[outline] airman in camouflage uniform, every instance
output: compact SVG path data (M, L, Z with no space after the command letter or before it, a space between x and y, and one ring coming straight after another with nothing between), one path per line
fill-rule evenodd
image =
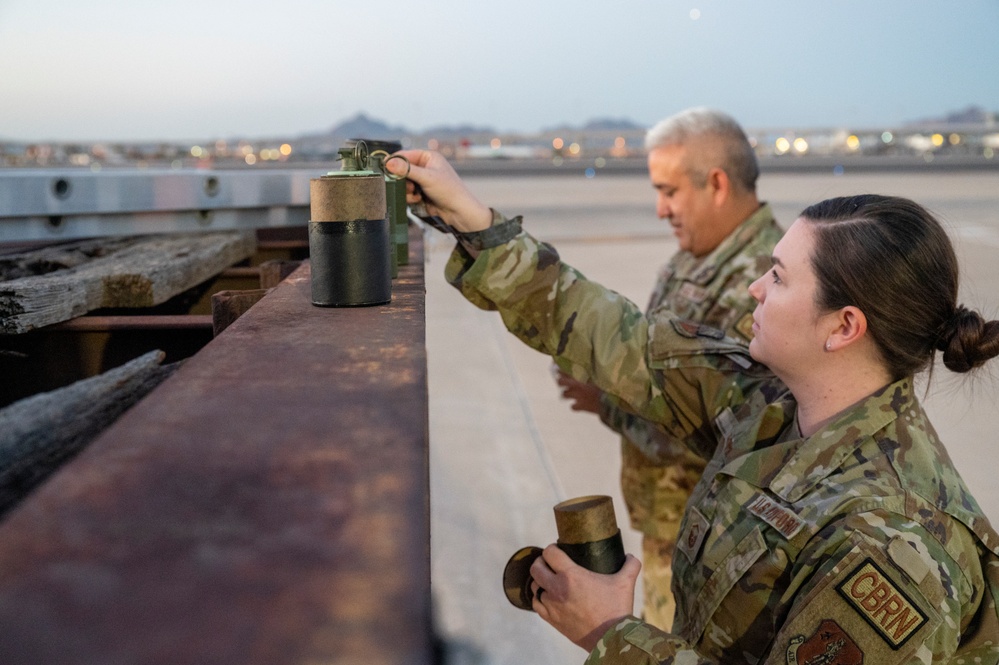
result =
M752 336L752 313L756 303L748 291L748 285L770 266L770 254L782 234L767 204L759 202L755 191L760 168L746 134L732 117L711 109L693 107L656 123L645 135L649 175L655 194L655 213L672 228L680 249L661 271L646 312L666 306L680 317L715 326L747 346ZM679 527L686 503L704 468L705 461L688 450L685 442L665 434L661 427L617 407L593 386L581 384L560 373L556 379L575 411L591 411L621 436L621 485L632 527L642 534L643 619L665 630L672 626L675 604L671 587L671 565Z
M602 398L599 416L608 427L621 434L621 486L632 526L642 534L644 598L643 619L664 629L672 625L675 606L671 585L671 566L681 519L688 499L704 469L705 461L688 449L685 443L666 434L661 427L615 405L612 399ZM747 344L751 338L752 312L756 304L748 291L748 285L770 266L770 255L781 234L768 205L764 204L739 226L708 255L698 258L689 252L679 252L663 267L646 311L666 307L682 318L705 323L725 331L731 338Z
M795 399L778 379L748 356L744 347L708 326L683 321L664 308L645 316L635 305L589 281L561 261L553 247L538 242L495 213L489 242L478 242L479 234L466 234L445 268L448 280L479 307L498 310L508 328L530 346L552 356L563 370L608 392L621 405L684 439L709 462L684 518L674 567L678 606L673 633L666 633L629 616L603 634L587 661L592 664L683 663L996 663L999 659L999 539L953 467L914 395L910 377L893 382L844 412L812 436L803 438L798 430Z

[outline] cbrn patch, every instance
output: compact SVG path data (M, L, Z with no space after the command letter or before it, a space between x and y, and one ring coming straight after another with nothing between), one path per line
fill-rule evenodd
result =
M874 629L888 644L894 650L898 650L923 626L929 621L927 615L905 594L898 587L881 568L876 565L871 559L867 558L837 586L837 591Z

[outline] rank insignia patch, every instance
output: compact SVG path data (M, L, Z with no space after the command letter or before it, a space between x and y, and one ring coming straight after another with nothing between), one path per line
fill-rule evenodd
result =
M747 340L752 340L753 336L752 327L754 321L752 313L745 313L735 325L734 329Z
M821 622L813 635L806 639L802 636L798 636L791 640L787 652L787 665L862 665L864 655L858 646L842 628L834 621L828 619Z
M888 644L892 649L897 650L923 626L929 619L910 598L902 592L890 578L870 559L866 559L837 587L837 591L874 629Z

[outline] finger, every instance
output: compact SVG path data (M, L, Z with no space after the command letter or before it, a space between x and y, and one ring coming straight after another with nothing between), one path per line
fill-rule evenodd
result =
M552 588L555 575L542 556L540 556L535 559L530 568L530 573L532 578L537 586L548 589Z
M572 561L566 553L555 544L551 544L543 550L542 556L537 560L543 560L547 568L551 570L552 575L561 573L572 568L579 568L579 566ZM541 585L546 586L543 579Z

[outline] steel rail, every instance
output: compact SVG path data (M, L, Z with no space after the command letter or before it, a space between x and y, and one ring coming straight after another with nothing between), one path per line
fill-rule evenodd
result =
M388 306L322 309L311 305L309 264L301 267L192 358L0 523L0 649L5 665L45 663L241 664L306 663L419 665L432 662L429 545L428 441L423 246L414 232L409 265L401 268Z
M216 171L212 170L133 170L93 172L68 169L0 169L0 242L54 240L102 236L295 226L305 225L309 218L309 180L322 172L301 169Z

